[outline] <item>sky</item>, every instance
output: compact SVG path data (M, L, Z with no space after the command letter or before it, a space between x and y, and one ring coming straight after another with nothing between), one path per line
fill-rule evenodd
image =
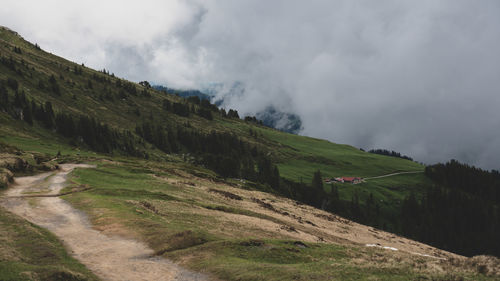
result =
M500 0L421 0L417 1L397 0L317 0L305 1L283 0L213 0L75 1L49 0L45 1L3 0L0 9L0 24L15 30L28 40L39 45L45 50L97 69L105 68L119 76L135 81L143 80L179 88L203 88L216 83L222 85L217 96L224 97L226 107L239 109L240 114L253 114L271 105L281 110L299 115L303 123L302 134L367 149L384 148L398 151L424 163L442 162L453 158L488 169L500 169ZM236 93L230 90L235 83L241 89Z

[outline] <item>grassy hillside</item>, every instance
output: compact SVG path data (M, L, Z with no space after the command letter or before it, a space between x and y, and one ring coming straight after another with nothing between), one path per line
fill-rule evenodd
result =
M299 185L300 180L310 186L315 171L320 170L324 177L345 176L373 177L395 172L424 171L424 166L408 160L367 153L353 147L307 137L288 134L247 121L228 116L226 112L197 102L154 90L145 83L134 83L117 78L106 70L97 71L53 55L26 41L10 30L0 28L0 86L4 85L9 108L0 106L0 147L14 146L20 151L10 152L9 157L19 154L30 161L32 166L66 162L85 162L97 164L97 169L77 170L72 177L73 183L90 187L88 191L63 196L68 201L88 214L96 228L108 234L125 235L145 242L159 254L168 257L186 266L226 280L320 280L340 278L347 280L402 280L406 279L461 280L479 280L488 278L489 271L481 271L467 259L447 253L452 259L444 262L438 259L410 254L426 248L414 242L356 224L294 201L263 192L285 193L254 175L263 175L260 159L268 159L278 167L282 182L293 181L289 186ZM387 178L373 179L357 185L343 184L325 187L325 191L337 190L342 204L348 204L355 197L363 204L371 197L376 201L385 224L399 211L402 198L413 192L417 193L432 183L422 174L407 174ZM86 124L81 122L81 116L93 118L95 130L89 133L109 136L117 145L105 149L87 140L89 136L65 134L57 126L44 122L49 102L54 113L51 123L61 114L71 115L80 131ZM244 167L233 176L221 176L211 168L221 160L209 161L220 147L220 140L228 142L233 151L223 160L243 166L244 161L231 162L235 158L244 157L252 173L245 179ZM407 250L396 253L365 247L365 243L389 242ZM152 124L153 137L148 139L144 124ZM86 274L78 265L68 265L69 270ZM32 124L26 120L29 109L34 107ZM241 200L227 198L228 194L237 195ZM38 117L34 116L41 108L46 111ZM204 143L196 143L196 138L203 138ZM163 138L169 141L169 145L162 145ZM162 139L155 134L159 131L163 132ZM9 220L0 216L0 222ZM361 241L358 234L367 238Z
M162 109L163 99L175 102L184 102L185 100L176 96L162 93L135 83L131 84L136 93L132 94L117 86L117 81L129 82L76 64L38 49L6 29L0 29L0 38L1 42L0 55L7 60L11 57L16 61L15 71L0 63L0 80L7 80L10 76L19 82L19 91L24 91L27 97L39 103L50 101L56 111L85 114L118 128L134 130L138 122L152 118L165 122L188 123L197 130L206 131L215 130L235 133L244 140L265 146L280 164L283 176L294 180L301 176L310 181L313 171L319 168L327 174L334 176L374 176L396 171L409 171L422 170L423 166L410 161L363 152L351 146L335 144L327 141L284 133L276 130L235 119L229 119L214 115L214 120L210 121L193 114L187 118L173 114ZM49 80L51 75L55 76L60 89L60 95L54 94L48 87L42 88L38 85ZM261 137L256 138L249 135L249 129L257 131ZM15 47L21 48L21 54L14 52ZM2 124L11 122L2 118ZM77 68L81 73L74 73ZM92 87L88 86L90 80Z
M368 153L347 145L342 145L323 140L289 134L237 118L228 118L220 111L211 109L212 121L196 112L203 107L175 95L157 91L145 84L132 83L118 78L106 70L97 71L53 55L26 41L10 30L0 28L0 80L6 85L9 101L16 100L15 93L23 94L29 102L40 105L50 102L55 114L62 113L74 116L88 116L126 135L130 133L131 144L138 152L133 155L146 155L150 159L165 161L173 158L207 165L187 148L165 153L158 144L146 141L136 134L136 127L149 123L172 128L163 134L170 136L178 134L177 130L189 130L200 133L218 132L234 134L242 142L255 147L278 166L280 175L285 179L310 185L314 171L321 170L323 177L348 176L369 177L404 171L423 171L424 166L408 160ZM48 130L40 120L35 120L33 126L21 121L20 113L5 114L0 112L0 141L14 145L26 151L37 151L56 155L59 151L64 155L93 156L92 147L80 139L86 136L64 137L52 127ZM388 179L371 180L355 186L347 184L338 185L339 197L347 202L357 195L362 205L371 195L380 205L381 213L391 216L399 210L401 199L413 191L417 193L430 183L424 176L399 176ZM165 103L184 105L192 110L188 115L179 114L170 110L165 110ZM110 154L119 155L127 154L117 148L125 144L119 143ZM8 84L9 79L17 81L16 89ZM245 156L236 153L228 158L237 159ZM385 218L379 225L392 225ZM208 144L200 144L202 148ZM250 166L257 164L250 162Z
M18 92L24 92L27 98L41 104L50 101L55 112L87 115L118 129L126 129L133 132L137 124L145 121L181 125L188 123L190 127L202 132L216 131L236 134L239 138L268 152L279 168L281 176L288 179L310 183L315 170L321 170L324 176L376 176L398 171L414 171L423 170L423 166L407 160L367 153L347 145L341 145L322 140L289 134L233 118L224 118L217 114L213 114L213 120L208 120L195 114L185 117L166 111L161 107L165 100L172 102L185 103L185 99L162 93L135 83L130 83L103 72L93 70L45 52L6 29L0 29L0 56L7 61L12 58L16 64L12 67L0 63L0 80L15 79L19 84ZM49 147L55 142L62 144L61 149L83 149L84 145L74 143L68 146L70 141L45 130L38 125L30 126L17 122L4 115L0 117L1 125L0 140L9 143L15 143L24 149L31 150L25 138L49 139L41 142ZM151 155L163 158L167 156L147 143L145 148ZM55 77L59 90L59 94L54 93L50 86L51 76ZM392 184L408 187L406 179L402 177L392 181ZM340 188L341 197L347 198L350 192ZM383 197L382 192L376 192L378 199L387 201L391 198ZM370 189L371 185L366 182L360 189ZM14 90L9 88L10 99L14 99ZM120 84L129 86L127 88L116 86ZM15 48L20 48L21 52L14 52ZM135 91L126 91L132 87ZM257 132L256 136L250 132ZM61 151L67 153L71 151Z
M293 180L298 180L302 179L309 182L315 170L321 170L325 176L333 177L344 176L351 176L363 177L377 176L402 171L423 171L423 166L415 162L393 157L382 156L365 152L348 145L343 145L337 144L324 140L283 133L279 131L266 129L259 129L265 138L277 143L278 149L276 155L282 175Z

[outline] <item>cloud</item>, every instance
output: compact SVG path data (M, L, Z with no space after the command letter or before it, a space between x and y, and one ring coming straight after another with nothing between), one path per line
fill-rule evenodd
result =
M165 78L190 84L197 78L192 76L190 67L198 58L196 53L193 59L191 53L178 46L175 32L186 29L199 13L197 6L185 1L176 0L120 1L115 0L105 1L90 0L86 1L69 1L51 0L45 1L7 0L2 2L0 13L1 23L15 30L28 40L37 43L44 49L59 55L95 68L107 68L126 78L134 80L148 79L165 80Z
M132 80L148 80L177 87L199 87L214 82L224 83L226 91L238 81L241 92L227 99L228 105L245 113L255 113L271 104L279 109L299 114L303 121L303 134L366 148L385 148L397 150L428 163L454 158L487 168L500 169L500 114L497 109L500 103L500 5L498 1L445 0L441 1L354 0L322 1L231 1L227 0L155 1L86 1L79 3L68 1L12 1L6 0L0 13L3 23L50 51L97 68L106 68Z

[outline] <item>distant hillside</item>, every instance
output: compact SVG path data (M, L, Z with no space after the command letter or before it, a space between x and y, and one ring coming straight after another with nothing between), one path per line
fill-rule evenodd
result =
M255 116L258 120L262 121L263 125L280 130L284 132L295 134L299 133L302 128L302 122L299 116L295 114L283 112L278 110L273 106L267 106L264 110L257 112ZM194 96L198 97L202 99L212 100L212 96L199 90L181 90L158 85L152 87L157 90L187 98L188 97ZM224 99L219 99L215 104L219 106L224 103ZM211 90L212 94L213 95L213 90Z
M274 106L268 106L265 110L261 111L256 114L257 119L262 120L263 124L269 127L271 127L287 133L298 134L302 129L302 122L299 116L295 114L278 111Z
M185 98L193 96L199 97L201 99L205 99L210 100L210 96L198 90L183 90L171 88L164 86L158 85L154 85L153 88L159 91L165 92L165 93L177 95Z

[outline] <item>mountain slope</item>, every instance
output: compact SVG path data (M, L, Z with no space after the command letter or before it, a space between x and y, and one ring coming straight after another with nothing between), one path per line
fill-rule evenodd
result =
M414 162L365 153L346 145L339 145L325 141L288 134L232 118L223 118L218 114L213 114L214 120L208 120L196 114L185 117L163 110L163 100L185 103L184 99L114 77L73 63L40 50L5 29L0 29L2 42L1 56L6 62L1 64L0 78L4 81L11 77L18 81L20 91L24 91L27 98L38 103L51 102L55 112L62 111L72 114L84 114L117 128L134 130L137 123L152 117L163 122L181 123L190 122L191 127L207 132L211 130L233 132L244 140L253 143L257 142L271 151L276 151L274 158L278 161L287 161L291 158L296 158L306 164L333 161L342 157L336 164L335 171L351 173L370 167L368 173L362 172L359 176L379 175L392 171L406 171L424 168ZM55 78L59 89L57 94L49 87L51 76ZM258 130L259 137L250 136L249 129ZM7 66L11 57L14 61L13 69ZM16 46L22 50L21 54L12 51ZM9 89L10 98L13 99L13 91ZM39 85L45 83L45 88ZM313 177L311 172L308 177Z
M212 131L236 135L240 140L254 146L278 165L281 176L289 180L310 183L314 172L320 169L325 177L344 176L356 176L361 177L376 176L401 171L423 171L424 167L414 162L390 157L366 153L348 145L340 145L321 140L288 134L236 118L227 118L219 111L209 107L211 121L197 114L165 110L165 105L182 105L206 113L206 108L176 96L156 91L151 88L119 79L105 71L99 72L73 63L45 52L10 31L2 29L0 35L2 42L0 72L0 80L7 81L9 77L18 83L18 92L24 93L27 99L39 104L50 102L54 112L72 115L75 120L81 115L87 116L118 130L128 130L133 135L128 142L117 140L114 148L108 150L96 146L104 140L85 140L88 134L66 138L49 133L43 127L43 122L35 122L34 126L22 125L23 129L10 126L11 120L2 117L2 140L9 142L16 141L20 148L31 148L22 146L27 136L57 139L64 143L83 148L94 145L98 150L124 154L116 149L125 146L137 149L132 155L146 155L153 158L168 158L160 148L161 144L150 145L152 138L145 143L136 134L136 127L146 122L156 126L170 126L171 130L163 134L171 136L177 135L179 129L208 133ZM362 202L369 196L361 191L371 189L371 181L356 187L339 188L340 197L349 199L358 188ZM397 208L397 201L393 196L389 197L380 189L374 188L377 199ZM180 145L180 149L168 152L183 153L193 153L193 148L184 148ZM409 193L406 188L396 192L398 200ZM402 177L394 181L402 186L408 186L406 178ZM14 90L6 85L10 101L14 100ZM423 181L409 187L418 190L428 182ZM235 177L243 177L240 172L230 174ZM10 114L20 119L20 115L15 112ZM21 53L14 52L14 48L19 48ZM19 106L16 110L20 112L23 108ZM232 159L243 157L239 154ZM254 156L253 163L258 162ZM381 186L375 182L373 186ZM130 149L124 153L130 153Z
M7 29L0 29L0 77L1 85L0 139L8 157L23 157L29 160L28 167L60 162L93 162L99 166L94 170L77 171L72 181L89 186L89 190L63 197L88 214L98 229L111 234L126 234L146 242L160 254L174 259L197 270L205 270L220 278L247 280L264 279L277 280L294 276L303 280L352 277L358 279L374 276L380 279L409 279L421 276L446 279L447 274L473 279L487 278L494 270L481 271L468 259L354 223L302 204L276 195L280 194L331 211L351 203L368 204L370 198L375 198L382 219L374 224L391 226L391 217L399 211L401 199L413 192L420 192L432 182L421 174L411 174L372 180L356 185L313 186L317 169L326 177L345 176L369 177L404 171L424 171L424 166L408 160L367 153L350 146L285 133L262 126L251 120L240 120L236 111L226 112L195 98L186 99L154 90L145 83L138 84L120 79L106 71L96 71L47 53ZM364 245L377 243L401 249L396 254L391 251ZM445 261L417 254L432 255L437 254L449 258ZM363 261L374 261L374 265L362 266ZM8 145L17 147L11 152Z

